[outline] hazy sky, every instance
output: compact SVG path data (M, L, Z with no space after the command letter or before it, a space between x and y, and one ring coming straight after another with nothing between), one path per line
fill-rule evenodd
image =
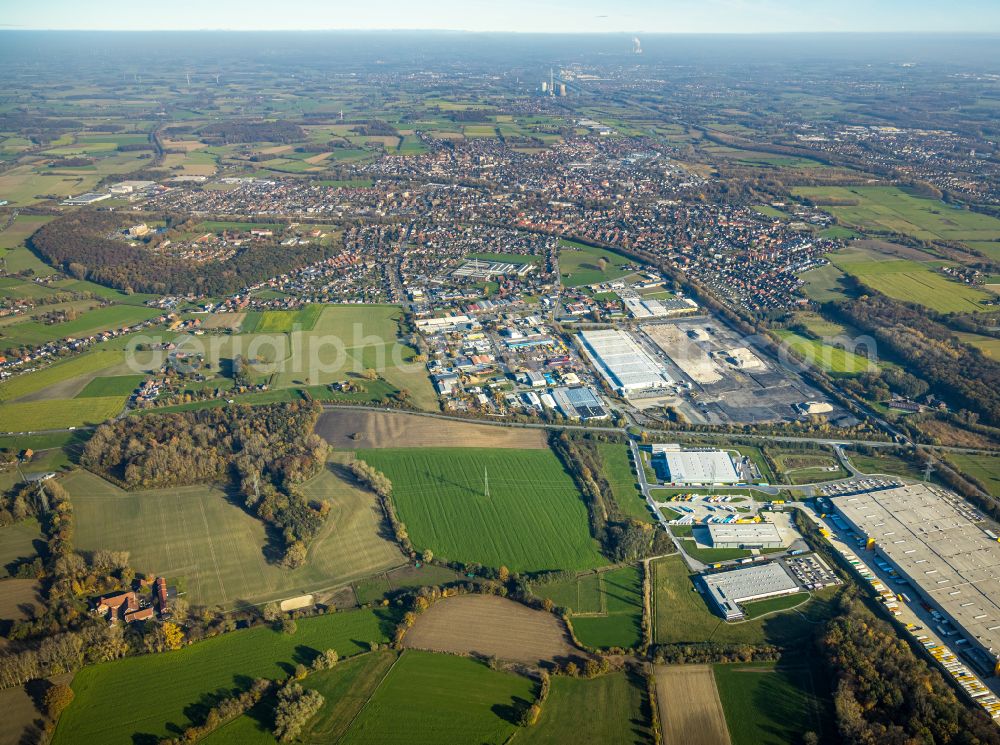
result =
M41 0L0 0L0 27L17 28L148 30L187 29L282 30L293 29L455 29L479 31L559 32L702 32L877 31L955 31L1000 32L1000 0L380 0L376 3L356 0Z

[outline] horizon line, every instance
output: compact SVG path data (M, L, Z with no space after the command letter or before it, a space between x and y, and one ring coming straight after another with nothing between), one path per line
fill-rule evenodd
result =
M645 37L672 36L725 36L732 37L809 35L814 36L873 36L877 35L890 36L924 35L933 36L1000 36L1000 29L990 30L939 30L923 29L901 30L779 30L745 31L650 31L646 30L578 31L485 30L450 28L379 28L375 27L341 28L287 28L255 29L233 28L147 28L131 29L109 28L58 28L6 25L0 24L0 32L96 33L120 33L124 34L147 33L305 33L309 34L330 33L444 33L467 34L503 34L527 36L594 36L641 35Z

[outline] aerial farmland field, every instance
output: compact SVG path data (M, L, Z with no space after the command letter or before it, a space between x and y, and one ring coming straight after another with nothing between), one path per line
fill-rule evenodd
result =
M571 478L551 450L495 450L464 448L402 448L359 451L358 456L387 475L393 484L393 498L416 549L431 548L438 557L493 566L507 565L512 571L538 571L546 569L584 569L606 564L589 532L587 510ZM489 481L489 497L485 496L485 475Z

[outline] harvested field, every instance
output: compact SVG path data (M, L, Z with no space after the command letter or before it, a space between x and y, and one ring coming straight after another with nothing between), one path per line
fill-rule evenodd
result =
M519 449L543 449L547 447L545 431L503 427L439 419L403 413L354 411L326 411L321 415L315 430L336 449L415 447L473 447Z
M661 723L665 745L731 745L724 712L718 692L712 668L705 665L656 665L654 671Z
M17 619L22 620L28 618L28 614L24 613L23 606L34 605L40 611L42 607L42 603L38 595L39 586L34 579L5 579L0 582L0 619Z
M585 658L586 654L573 646L563 625L554 615L530 609L513 601L494 596L480 595L462 595L437 602L421 615L404 639L404 647L451 653L486 655L528 664L572 658Z
M722 378L716 364L703 349L691 341L685 332L671 323L641 326L643 332L694 381L702 384L719 382Z
M209 330L220 329L230 329L235 332L240 329L246 316L246 312L238 312L234 313L214 313L206 315L202 320L202 328Z

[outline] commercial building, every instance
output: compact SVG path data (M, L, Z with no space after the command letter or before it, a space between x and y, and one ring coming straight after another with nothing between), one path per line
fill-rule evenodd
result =
M887 563L909 582L915 594L950 620L993 666L1000 657L1000 544L975 523L983 518L955 494L927 483L830 498L831 502L843 517Z
M711 539L712 546L716 548L735 548L740 549L763 548L779 548L784 545L779 530L773 523L754 523L708 524L708 529Z
M622 297L625 308L633 318L639 319L660 318L670 317L698 311L698 306L696 302L688 298L646 299L639 297Z
M671 381L662 365L654 359L628 334L616 329L582 331L580 335L584 350L600 374L612 389L616 390L620 395L627 396L646 390L659 389L668 386Z
M593 390L585 386L577 387L562 387L552 390L552 396L556 404L563 415L570 419L577 419L585 421L607 419L609 414Z
M742 481L729 453L721 450L682 450L676 445L652 445L653 467L660 471L665 481L673 484L694 485L736 484Z
M770 562L703 576L701 576L709 598L715 607L727 621L740 620L745 616L740 604L776 596L791 594L799 591L799 585L780 563Z

